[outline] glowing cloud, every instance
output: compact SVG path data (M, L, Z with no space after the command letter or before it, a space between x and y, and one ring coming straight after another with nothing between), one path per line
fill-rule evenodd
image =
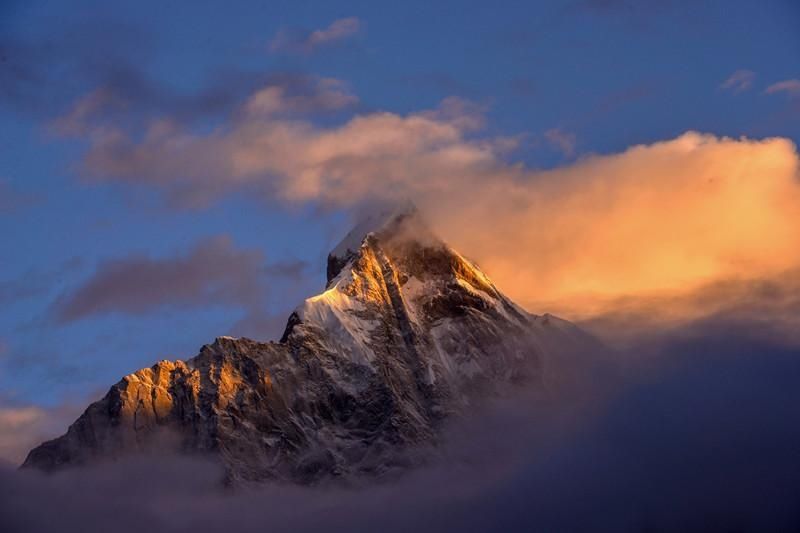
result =
M623 295L639 295L690 290L719 279L771 276L800 264L800 184L797 179L798 159L793 143L783 139L737 140L689 132L675 139L650 145L636 146L618 155L588 157L571 166L528 176L524 184L517 180L485 187L480 202L466 203L464 210L452 205L440 219L451 239L472 252L501 285L534 308L549 303L594 303Z
M266 197L295 203L316 202L339 207L354 207L363 202L413 198L449 241L478 261L509 294L534 310L568 309L570 317L591 312L626 295L651 296L692 290L720 280L766 278L800 265L800 189L796 148L788 139L734 139L690 132L670 140L632 147L619 154L587 156L570 165L548 171L536 171L508 162L508 154L518 145L514 138L480 138L475 135L484 123L480 108L458 99L447 99L438 109L405 115L377 112L357 116L341 124L326 126L278 112L304 107L279 92L254 94L227 123L208 133L197 133L163 116L153 121L142 135L114 128L89 128L89 146L83 164L84 174L94 180L140 182L163 188L175 202L204 205L241 188L259 191ZM336 83L323 90L324 100L340 105L349 98Z

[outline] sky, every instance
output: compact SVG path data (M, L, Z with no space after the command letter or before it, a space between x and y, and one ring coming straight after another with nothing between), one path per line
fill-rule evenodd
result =
M277 339L292 308L324 287L325 257L363 210L380 203L412 198L446 240L479 263L500 288L531 312L553 311L602 332L629 335L721 316L752 323L754 313L770 319L770 340L795 342L800 262L800 190L796 144L800 141L800 7L795 1L570 0L530 2L408 2L395 4L372 2L160 2L1 2L0 9L0 424L8 434L22 427L31 441L60 433L71 416L122 376L164 358L188 358L219 334ZM0 456L17 461L19 440L0 441Z

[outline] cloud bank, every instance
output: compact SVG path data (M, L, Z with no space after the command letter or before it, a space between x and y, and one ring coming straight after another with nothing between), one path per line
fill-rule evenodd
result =
M403 115L386 112L360 113L345 121L319 123L310 109L345 107L352 99L338 82L319 82L312 104L269 88L254 92L226 122L211 131L198 132L162 115L153 117L143 130L133 131L85 121L81 125L88 143L81 171L85 178L99 182L125 182L157 187L175 203L205 206L232 192L246 190L267 199L298 204L312 203L356 209L363 203L411 198L420 205L447 240L479 262L508 294L533 310L567 311L572 318L594 313L608 303L630 295L655 297L696 290L719 281L768 278L800 266L800 189L797 148L786 138L734 139L690 131L673 139L630 147L620 154L585 155L571 164L543 172L512 161L519 138L481 136L484 119L481 108L460 99L448 98L436 109ZM546 138L568 151L575 149L572 139L550 133Z
M657 354L643 365L637 352L619 353L612 367L595 366L561 388L521 392L471 413L469 418L449 427L435 461L396 480L345 486L336 483L310 488L271 485L235 491L220 490L221 471L212 464L191 458L145 457L49 476L0 469L0 524L7 533L50 531L80 532L103 531L205 532L222 530L311 532L316 531L535 531L792 531L800 525L797 506L800 489L796 454L800 441L798 410L786 408L800 402L800 392L794 382L800 367L796 352L750 337L746 330L721 327L685 332L655 346Z

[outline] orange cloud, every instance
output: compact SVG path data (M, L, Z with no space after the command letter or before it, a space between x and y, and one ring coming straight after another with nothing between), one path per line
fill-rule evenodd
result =
M800 189L797 153L793 144L785 139L735 140L690 132L670 141L633 147L618 155L588 157L569 167L528 175L524 183L508 181L502 186L493 184L480 193L481 201L433 213L453 241L473 254L498 282L530 307L586 307L625 295L638 295L690 290L720 279L766 277L800 264Z
M478 261L510 295L532 310L566 311L571 318L590 315L627 296L648 297L690 291L721 280L767 278L800 265L800 191L797 148L787 139L730 139L690 131L672 140L632 147L619 154L586 156L567 166L541 172L508 161L517 139L475 137L483 122L481 110L459 99L448 99L438 109L405 115L383 112L364 113L338 125L326 126L276 111L304 107L281 92L255 93L227 123L210 132L196 133L165 117L152 122L143 136L107 127L90 129L83 171L94 179L142 182L164 188L174 198L185 203L208 203L229 192L246 188L293 203L317 202L340 207L354 207L364 202L410 198L417 201L446 239ZM325 83L318 98L337 105L350 98L337 83Z

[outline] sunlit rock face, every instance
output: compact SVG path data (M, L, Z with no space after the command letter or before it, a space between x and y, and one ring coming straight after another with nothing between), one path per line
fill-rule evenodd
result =
M374 216L356 228L329 256L327 290L307 300L290 316L284 336L279 343L222 337L202 348L199 355L185 362L164 361L121 379L102 400L91 405L63 436L33 449L23 465L49 470L119 457L128 453L166 450L213 454L223 462L232 481L284 480L309 484L330 477L392 474L413 464L425 454L414 453L434 443L445 419L466 413L471 404L511 386L542 386L544 361L568 347L586 344L586 336L569 323L554 317L530 315L505 297L478 268L433 235L412 207Z

